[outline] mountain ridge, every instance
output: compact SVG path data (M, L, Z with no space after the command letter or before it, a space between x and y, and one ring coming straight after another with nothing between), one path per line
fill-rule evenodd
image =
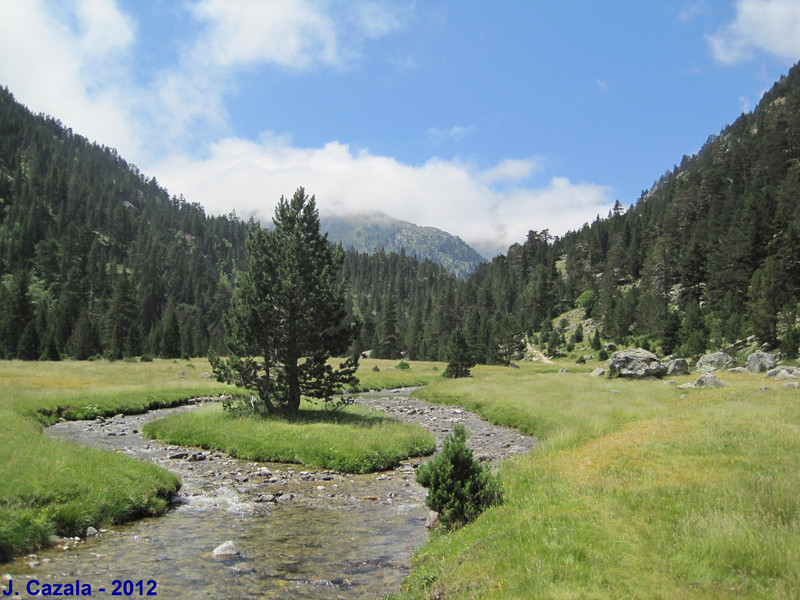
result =
M429 226L422 226L406 221L394 218L381 212L371 212L346 215L321 215L321 228L328 233L330 241L341 242L345 249L352 249L358 252L373 253L380 250L391 252L404 252L421 260L429 259L463 280L486 260L477 251L467 244L459 237L437 228Z

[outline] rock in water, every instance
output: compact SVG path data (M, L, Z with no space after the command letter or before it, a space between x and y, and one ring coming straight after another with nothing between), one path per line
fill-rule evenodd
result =
M218 558L225 557L235 556L239 556L240 554L239 550L237 549L232 541L226 541L213 550L212 557Z
M635 378L654 377L661 378L666 374L667 368L658 358L655 354L646 350L640 349L618 351L613 353L609 365L609 372L611 377L624 377Z

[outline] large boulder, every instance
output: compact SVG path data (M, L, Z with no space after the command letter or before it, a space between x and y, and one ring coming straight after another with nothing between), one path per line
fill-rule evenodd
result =
M667 368L667 375L669 376L688 375L690 371L688 363L686 359L681 358L675 359L669 362Z
M797 372L796 368L792 367L781 366L770 370L766 374L766 378L787 379L797 379Z
M747 358L746 365L746 370L750 372L766 372L775 368L776 364L775 355L760 351L756 351Z
M718 388L725 387L725 384L714 375L710 373L705 373L699 377L693 385L693 387L697 389L710 388Z
M735 366L735 359L726 353L724 352L716 352L705 355L699 359L696 368L698 372L707 373L712 371L726 369Z
M646 350L640 349L618 351L613 353L609 363L609 375L612 377L624 377L635 378L654 377L661 378L667 373L667 366L662 363L655 354Z

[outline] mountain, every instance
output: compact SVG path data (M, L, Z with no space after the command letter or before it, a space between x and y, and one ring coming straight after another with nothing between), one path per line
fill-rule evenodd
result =
M168 195L155 179L146 177L111 149L91 143L49 116L32 114L6 89L0 88L0 307L0 357L39 358L65 354L82 359L99 353L115 358L148 352L173 357L203 355L210 347L223 348L222 316L229 303L235 270L244 266L247 225L235 218L206 216L201 206Z
M8 89L0 88L0 358L40 359L105 357L118 358L148 354L172 358L205 355L210 348L225 353L224 315L230 303L237 274L246 266L245 238L255 222L245 222L234 216L207 216L201 206L167 194L155 178L147 177L110 148L94 145L50 116L33 114L17 102ZM456 320L453 299L460 283L456 276L430 260L379 250L370 255L348 250L340 275L348 280L350 312L364 325L355 349L374 349L375 357L442 358ZM436 247L453 268L468 269L456 261L465 244L436 230L396 222L394 238L421 255L423 249ZM365 223L358 236L376 231Z
M341 242L344 248L369 253L382 249L388 252L404 252L421 260L429 259L462 279L472 273L481 263L485 262L484 258L459 238L436 228L419 226L409 222L392 218L384 214L374 213L343 216L322 216L322 229L328 232L330 241Z
M798 355L800 301L800 66L796 65L764 95L754 112L743 114L717 135L710 135L700 151L664 173L627 211L618 203L608 216L560 238L551 238L546 231L530 233L527 240L512 247L468 279L462 292L478 299L459 308L466 318L467 339L486 339L487 324L507 316L519 331L535 335L554 350L565 347L564 333L552 319L577 305L602 328L603 336L617 342L657 348L664 354L699 355L707 349L725 347L751 335L790 358Z

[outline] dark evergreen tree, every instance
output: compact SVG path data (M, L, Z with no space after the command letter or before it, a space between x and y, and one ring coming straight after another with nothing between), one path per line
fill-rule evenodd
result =
M343 261L342 248L333 246L320 231L319 217L314 197L308 198L300 187L290 201L282 197L276 207L272 230L255 227L248 238L249 267L242 279L229 315L229 358L222 359L212 353L210 359L217 379L248 389L257 394L265 411L297 413L302 395L328 400L345 383L353 381L358 359L348 359L335 370L327 363L331 355L342 356L358 333L356 325L349 320L345 308L345 282L337 277Z
M17 359L29 361L38 360L40 353L40 341L36 330L35 323L31 321L25 327L21 336L20 336L16 352Z
M697 302L691 299L687 304L682 324L680 330L680 338L682 342L680 351L683 356L692 357L699 356L705 352L708 342L708 334L701 310Z
M448 365L442 375L447 378L458 378L469 377L471 368L475 366L476 362L472 353L465 339L460 330L456 330L451 338L448 347Z
M171 308L168 312L165 322L164 328L160 342L160 355L164 358L181 358L181 334L176 311Z
M67 343L67 352L73 358L79 360L85 360L102 352L102 347L100 343L98 328L92 317L89 315L88 311L83 311L78 320Z
M392 294L386 296L378 325L377 336L378 344L374 356L378 358L393 359L400 358L401 353L397 328L397 308L396 303Z

